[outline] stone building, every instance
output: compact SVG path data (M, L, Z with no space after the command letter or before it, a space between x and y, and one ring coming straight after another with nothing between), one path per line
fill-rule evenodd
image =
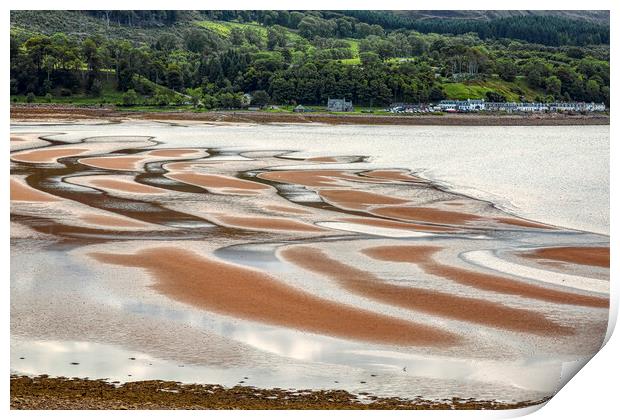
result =
M331 112L353 112L353 106L351 101L347 101L343 98L344 99L335 99L329 98L327 104L327 110Z

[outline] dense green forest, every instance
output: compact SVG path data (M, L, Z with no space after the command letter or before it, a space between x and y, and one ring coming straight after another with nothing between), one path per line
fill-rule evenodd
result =
M247 105L284 104L323 105L328 97L345 97L359 106L377 107L396 102L431 102L443 99L467 99L552 101L561 100L609 102L609 23L602 20L568 18L562 15L505 16L485 19L416 18L413 14L381 11L12 11L10 49L11 94L14 101L165 106L188 104L202 108L236 108Z

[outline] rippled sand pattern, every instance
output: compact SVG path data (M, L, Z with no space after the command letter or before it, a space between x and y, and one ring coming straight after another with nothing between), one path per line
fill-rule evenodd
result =
M519 295L526 298L535 299L556 303L608 308L609 302L607 297L597 297L585 296L568 292L538 286L514 280L510 278L458 268L437 262L434 256L441 248L429 246L404 246L390 246L365 249L364 253L373 258L384 261L416 263L421 266L427 273L449 279L468 286L499 293Z
M560 363L588 357L600 346L607 326L609 269L609 237L518 218L489 203L448 191L406 169L370 164L372 156L317 155L297 159L295 150L212 148L203 138L170 145L145 128L136 126L145 135L84 137L55 134L53 140L37 138L35 134L11 134L11 144L29 146L11 153L11 205L12 273L12 334L22 340L63 341L83 350L90 343L115 345L171 361L170 379L192 379L181 368L185 360L212 360L199 367L212 369L223 384L244 377L226 363L225 353L235 354L235 368L267 375L261 383L286 387L292 383L323 389L334 385L355 391L368 390L393 396L448 395L522 400L553 394L557 380L548 386ZM198 335L217 338L219 346L182 345ZM119 319L126 323L128 331L140 331L143 325L155 325L141 335L119 333ZM492 267L466 258L473 253L492 257ZM42 374L43 365L33 359L31 371ZM544 375L535 376L533 366L543 366Z
M430 327L383 316L314 297L302 291L288 287L265 274L205 258L174 248L156 248L141 251L137 254L126 255L99 253L91 254L97 260L105 263L144 268L154 273L157 279L156 289L181 301L209 310L258 321L326 334L367 341L409 345L451 345L458 341L455 336Z
M543 334L571 334L572 328L559 326L536 311L512 309L503 305L489 302L479 299L475 299L419 288L398 286L387 284L379 278L367 272L345 264L331 258L316 248L300 246L285 249L282 254L285 258L306 269L333 279L352 292L371 298L407 308L445 317L503 328L512 330Z
M243 192L247 192L252 193L260 191L268 190L271 188L266 185L250 181L241 180L236 178L218 175L187 173L173 173L167 175L169 178L183 182L203 187L208 190L226 190L230 191L239 190Z

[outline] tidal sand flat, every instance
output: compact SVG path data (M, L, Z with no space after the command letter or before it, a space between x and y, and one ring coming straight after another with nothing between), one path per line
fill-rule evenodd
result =
M375 300L382 301L416 311L425 312L443 317L500 327L509 330L524 331L532 333L559 334L569 334L573 332L571 328L557 325L543 316L532 311L514 309L498 304L479 299L461 297L453 293L444 293L417 287L388 284L370 273L342 263L329 257L320 250L305 246L300 246L285 249L281 252L282 256L303 268L333 279L350 292L360 294ZM466 311L462 311L464 307L468 307Z
M34 163L54 163L58 159L63 157L74 156L87 151L89 149L77 148L46 148L44 149L12 154L11 159L23 162Z
M141 194L159 194L166 193L166 190L139 183L134 181L133 178L125 179L119 176L115 177L109 176L94 176L92 177L72 177L66 180L67 182L87 186L91 186L110 192L138 193Z
M576 360L587 360L601 347L607 326L609 302L608 180L594 172L607 164L609 135L607 127L398 127L356 127L311 125L191 124L125 120L114 124L58 124L53 133L34 123L15 123L11 128L11 391L23 408L45 408L38 396L55 390L46 403L54 407L80 389L87 407L118 408L100 398L104 394L130 408L153 408L171 404L163 394L177 395L187 406L217 408L282 408L317 408L514 408L541 403L556 394L562 371ZM522 162L547 154L545 171L522 164L528 178L493 157L484 165L464 164L459 160L519 151ZM586 152L596 164L591 173L573 170ZM546 204L547 197L571 196L561 208ZM518 185L502 190L495 181L513 178ZM459 153L438 152L438 139ZM573 194L594 189L599 196ZM73 382L60 378L92 378ZM242 404L232 395L244 395Z
M530 284L505 277L468 270L438 263L434 256L440 249L435 247L403 246L399 247L387 247L368 248L362 252L379 260L399 262L408 262L420 265L423 270L430 274L446 278L468 286L505 294L513 294L528 298L542 300L557 303L598 307L608 307L609 301L607 297L598 297L576 294L569 291L564 291Z
M609 247L554 247L550 248L543 248L528 252L521 253L522 256L535 259L556 261L609 268L610 264L610 254Z
M449 345L457 342L457 338L439 330L359 310L317 298L298 290L286 286L259 272L200 257L174 248L155 248L132 255L124 255L97 253L91 254L96 260L106 263L145 268L157 276L158 282L155 287L160 292L198 307L247 319L330 335L372 342L384 342L392 344L419 345Z

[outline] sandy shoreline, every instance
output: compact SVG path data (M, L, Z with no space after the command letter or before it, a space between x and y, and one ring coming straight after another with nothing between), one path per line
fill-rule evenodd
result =
M11 120L43 121L104 119L113 120L127 119L218 122L227 123L256 123L260 124L277 123L315 123L338 124L387 125L448 125L471 126L544 126L579 125L609 125L609 115L575 115L553 114L507 115L455 114L443 115L413 115L409 116L391 115L372 115L368 114L352 115L339 115L323 113L283 113L252 111L221 111L191 112L187 111L161 112L157 111L151 112L134 111L118 108L82 107L47 104L25 105L11 105Z

